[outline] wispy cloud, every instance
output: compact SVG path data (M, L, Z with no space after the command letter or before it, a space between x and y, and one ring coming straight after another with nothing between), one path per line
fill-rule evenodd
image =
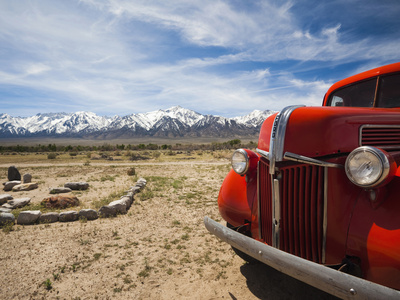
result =
M311 1L275 1L269 0L244 2L224 0L184 1L95 0L65 1L34 0L16 1L0 1L0 111L15 115L29 115L40 112L59 111L91 111L104 115L125 114L147 111L179 105L202 112L231 116L245 114L255 109L280 109L289 104L319 105L327 88L334 81L358 71L399 60L399 31L390 28L400 24L396 12L400 12L400 5L395 0L383 3L379 1L331 1L327 4Z

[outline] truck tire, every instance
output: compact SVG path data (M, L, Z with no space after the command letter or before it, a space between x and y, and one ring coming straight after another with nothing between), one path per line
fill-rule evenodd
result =
M236 255L237 255L242 259L248 263L253 264L260 263L258 260L250 256L236 248L232 246L231 246ZM236 228L232 225L228 223L227 222L227 227L231 229L232 229ZM252 236L249 234L244 234L246 235L250 237Z

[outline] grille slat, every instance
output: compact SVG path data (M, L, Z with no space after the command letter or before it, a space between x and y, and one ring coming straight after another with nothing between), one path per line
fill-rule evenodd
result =
M323 248L323 238L324 234L323 230L324 216L324 189L322 188L323 189L317 189L318 205L318 222L317 226L318 232L318 248L321 249ZM322 186L323 187L324 185L323 175L324 173L322 168L321 168L317 171L320 173L318 177L318 186ZM323 257L319 256L319 260Z
M392 147L400 148L400 126L380 126L368 125L362 127L361 132L361 146L373 146L383 148L387 147L394 148Z
M312 194L310 203L311 207L310 216L311 216L310 220L311 224L314 224L314 226L311 226L311 234L314 238L318 235L317 222L318 224L317 217L317 207L316 202L317 204L317 198L318 198L316 193L318 184L317 177L319 176L313 172L312 176L312 181L311 188ZM318 252L318 242L317 240L313 240L311 250L312 248L312 257L313 261L318 261L319 257Z
M294 236L294 242L295 254L299 256L300 255L300 251L299 246L300 246L299 235L299 206L298 199L297 199L299 191L298 190L298 185L296 181L297 181L299 177L298 170L296 167L294 170L294 176L292 182L291 180L291 184L293 191L293 198L289 201L291 201L294 208L292 217L293 223L293 227L288 230L293 230Z
M260 215L264 216L260 220L260 226L263 237L263 239L267 244L272 245L272 208L271 181L269 173L269 169L267 164L259 163L259 198L263 200L259 204Z
M289 220L290 210L287 200L282 203L282 220ZM290 253L290 249L287 249L287 245L290 245L289 238L289 234L285 236L281 237L282 249ZM288 198L288 186L286 180L283 184L283 195L282 193L283 198ZM283 231L287 231L288 226L289 226L286 222L282 221L281 222L281 227Z
M323 247L324 191L324 176L323 167L306 165L298 165L282 168L280 170L280 205L281 209L280 232L280 243L279 248L289 253L317 262L321 263ZM272 208L271 179L268 170L268 163L260 160L259 185L260 217L261 224L260 228L261 232L261 238L267 243L272 245Z
M309 177L313 174L312 173L309 167L306 170L305 195L305 199L310 199L311 197L311 186L312 178ZM311 208L310 205L310 201L305 201L305 220L310 220L311 216L310 212ZM310 246L312 242L312 238L311 229L307 229L305 233L305 244ZM308 247L306 246L307 259L312 260L313 258L312 252L313 253L312 247Z
M300 253L301 257L306 257L306 253L305 234L306 230L305 225L306 221L305 216L305 204L306 206L305 192L304 187L305 189L305 177L303 173L299 178L299 192L298 197L299 195L299 201L297 201L299 204L299 239ZM301 172L301 170L298 171Z

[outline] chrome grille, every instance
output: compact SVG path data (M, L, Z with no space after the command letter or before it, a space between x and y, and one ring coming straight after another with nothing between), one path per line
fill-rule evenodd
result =
M280 168L280 204L281 210L280 229L280 243L279 248L284 251L318 263L323 263L324 235L324 167L302 164ZM268 162L261 160L259 166L259 212L261 239L272 246L272 222L273 218L272 211L271 177L268 171Z

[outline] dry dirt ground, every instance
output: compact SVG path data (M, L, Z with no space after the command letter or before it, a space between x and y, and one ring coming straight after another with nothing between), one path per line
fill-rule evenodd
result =
M22 174L31 173L34 181L39 183L39 189L27 192L11 192L14 198L32 197L32 205L27 209L36 209L42 199L49 196L48 191L50 187L62 186L67 181L87 181L90 185L89 190L73 193L81 200L81 207L71 209L95 208L107 201L118 199L140 177L146 178L148 183L145 189L135 196L135 201L128 213L115 218L28 226L15 225L10 232L0 230L0 299L254 299L334 299L329 295L280 273L262 264L245 264L227 245L208 233L203 224L203 216L208 216L221 222L216 201L221 184L230 167L227 159L218 157L198 155L199 156L165 161L160 157L148 161L126 162L88 161L76 159L58 161L42 160L36 162L16 156L3 157L0 161L0 182L6 182L8 165L16 165ZM127 169L135 167L136 176L127 176Z

